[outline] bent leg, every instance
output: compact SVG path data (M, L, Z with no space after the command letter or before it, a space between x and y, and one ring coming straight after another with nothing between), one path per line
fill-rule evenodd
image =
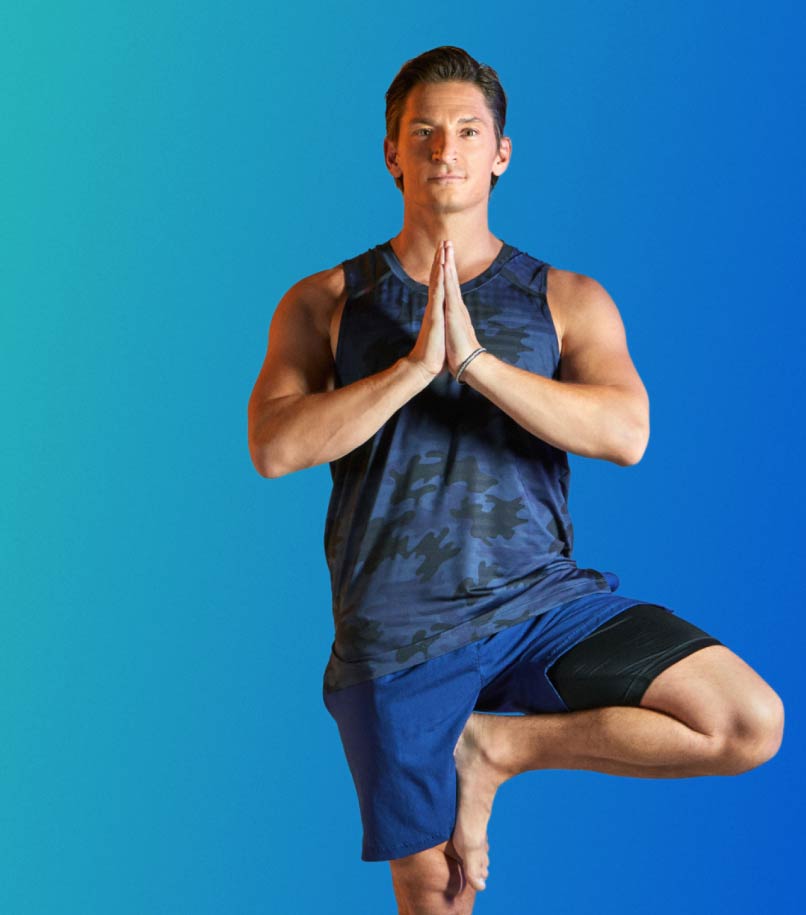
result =
M590 769L611 774L654 778L739 774L768 760L778 751L783 735L783 702L756 672L724 645L710 645L670 666L650 684L637 707L609 707L548 715L490 720L492 716L484 716L485 743L494 740L499 752L497 759L509 777L531 769L544 768Z
M498 759L507 775L533 768L590 768L607 773L651 777L682 777L704 774L734 774L761 764L777 752L783 733L783 704L775 692L746 662L712 636L665 608L643 603L616 615L550 663L547 673L568 712L506 720L502 726L514 735L531 730L524 739L504 740L504 751L510 750L509 759ZM530 682L534 660L526 655L514 687ZM496 728L500 722L487 720L483 727ZM540 747L535 748L536 728L541 734Z
M634 777L671 778L740 773L763 763L777 752L783 735L783 705L775 691L747 664L723 644L708 644L669 665L638 692L630 691L627 706L608 705L613 690L602 689L603 707L521 716L471 714L455 751L460 790L460 803L453 839L463 858L468 881L477 889L484 889L483 872L487 859L485 848L486 828L497 786L524 771L547 768L584 769Z

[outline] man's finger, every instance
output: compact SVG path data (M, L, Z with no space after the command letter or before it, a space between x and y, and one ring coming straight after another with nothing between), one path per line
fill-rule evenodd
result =
M434 278L437 274L437 266L439 263L439 246L434 253L434 259L431 263L431 282L433 282Z
M442 245L440 242L435 251L435 255L432 263L431 276L432 283L436 277L438 273L438 268L442 261L442 255L441 251Z
M455 263L454 250L452 242L448 241L446 245L445 287L446 293L461 295Z

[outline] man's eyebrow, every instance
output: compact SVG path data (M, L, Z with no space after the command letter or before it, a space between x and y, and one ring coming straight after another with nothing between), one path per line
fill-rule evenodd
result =
M416 116L410 119L410 124L425 124L429 126L436 126L435 123L424 117ZM469 116L471 117L459 118L458 123L462 124L476 121L483 123L483 119L477 116Z

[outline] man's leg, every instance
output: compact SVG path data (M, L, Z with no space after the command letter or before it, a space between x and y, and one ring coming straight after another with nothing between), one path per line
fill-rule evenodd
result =
M568 712L521 716L471 715L454 752L459 780L459 805L452 843L464 862L465 875L473 888L482 889L488 864L486 830L496 790L505 780L532 769L587 769L616 775L661 778L740 774L775 756L782 739L784 719L783 705L777 694L751 667L724 645L709 645L665 668L650 684L637 707L612 706Z
M476 892L466 881L451 840L426 850L406 857L390 861L393 886L398 908L398 915L472 915Z

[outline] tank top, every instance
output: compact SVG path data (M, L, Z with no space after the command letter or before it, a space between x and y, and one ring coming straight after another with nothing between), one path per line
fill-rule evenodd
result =
M324 677L324 690L331 691L418 664L540 614L580 595L617 588L616 575L578 567L572 557L573 527L568 507L570 472L566 453L530 433L490 400L445 371L393 414L369 440L329 465L333 484L325 520L324 543L331 584L335 635ZM335 382L337 389L388 368L414 347L427 303L428 287L407 275L388 241L342 263L347 288L335 356ZM545 294L548 264L506 243L485 272L460 285L479 342L497 359L554 380L559 374L559 344Z

